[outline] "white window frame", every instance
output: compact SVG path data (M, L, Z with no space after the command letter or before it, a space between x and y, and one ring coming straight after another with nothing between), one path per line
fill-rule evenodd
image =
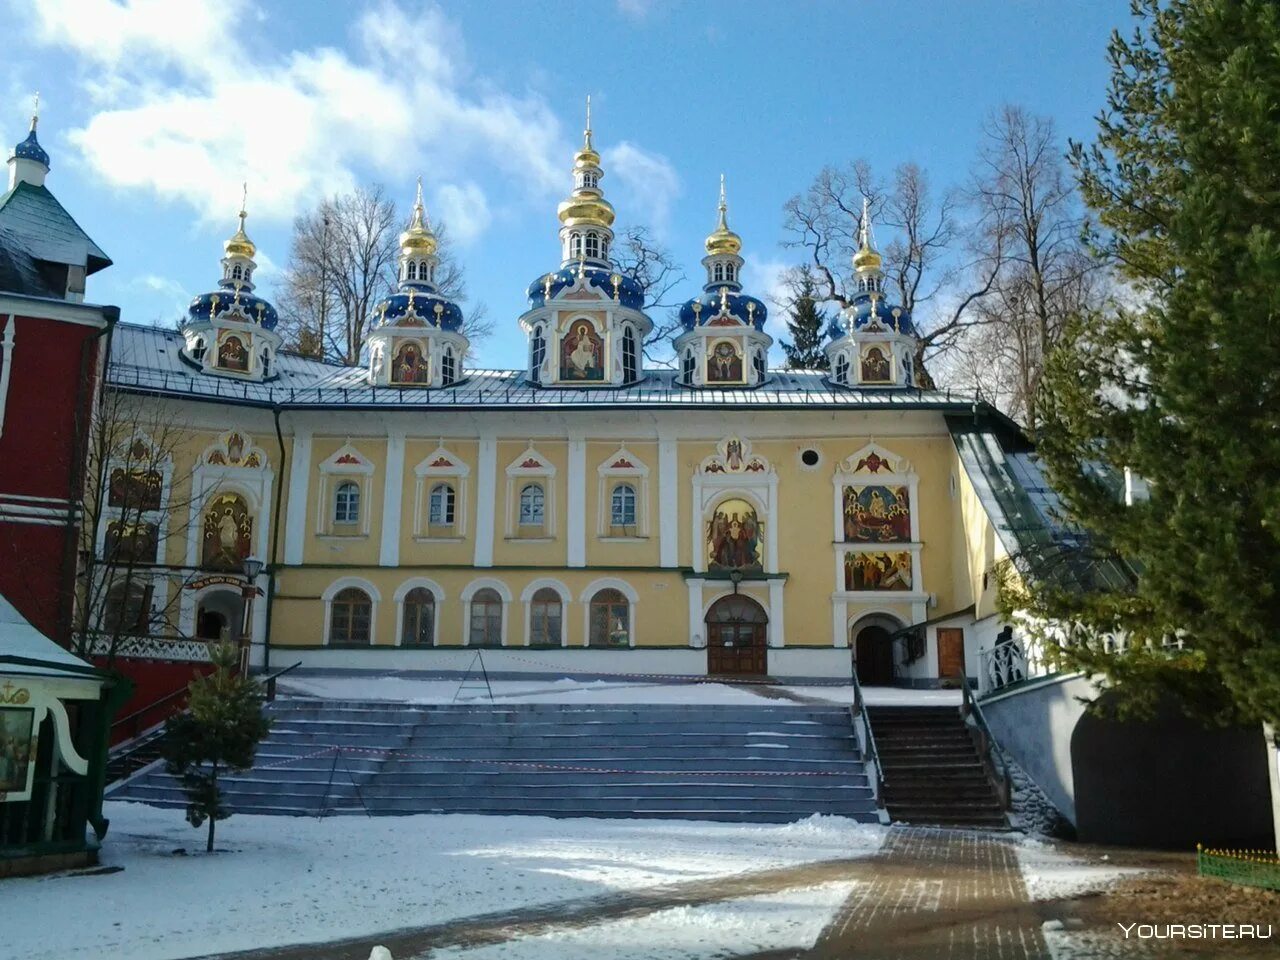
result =
M375 470L373 463L350 443L346 443L318 466L319 475L315 532L317 536L347 538L369 536L374 508L372 497L374 485L371 480ZM345 480L356 482L360 490L361 517L355 525L336 524L336 489Z
M650 536L650 512L649 467L638 457L623 445L601 462L597 467L598 483L597 539L615 542L634 542L647 540ZM636 493L636 521L634 534L617 534L611 522L612 490L621 481L632 485Z
M414 523L414 539L421 541L459 541L465 539L467 531L467 510L470 467L456 454L441 444L419 463L414 470L416 481ZM430 524L430 491L441 481L452 484L455 495L455 522L452 526L437 527Z
M637 646L639 593L628 583L621 579L605 577L592 581L581 593L579 598L583 606L583 631L580 646L589 648L591 601L600 590L611 588L618 590L627 598L629 608L628 645L631 649Z
M322 594L325 612L324 617L322 646L329 646L332 623L332 604L337 594L348 588L358 588L365 592L371 602L369 647L377 646L377 618L379 605L381 601L380 593L372 583L360 577L348 576L333 581Z
M560 642L562 647L568 646L570 606L572 599L572 594L562 582L553 578L540 578L532 581L521 591L520 600L524 608L523 644L527 647L531 645L532 623L532 605L535 594L542 589L551 589L559 595L561 604L561 635Z
M538 542L554 539L556 528L556 468L531 445L507 467L505 539L512 541ZM529 482L541 483L544 495L544 518L541 527L519 524L520 493Z
M471 626L471 613L472 599L476 593L485 588L491 588L497 592L502 602L502 614L500 647L508 647L509 629L509 613L513 595L503 581L492 578L480 578L469 583L460 594L463 605L462 645L470 648Z
M395 646L404 646L404 616L406 601L409 593L416 589L425 589L432 593L434 601L433 628L433 647L441 646L441 636L440 629L441 611L446 595L444 590L436 581L423 577L416 577L407 580L398 587L393 597L396 607Z

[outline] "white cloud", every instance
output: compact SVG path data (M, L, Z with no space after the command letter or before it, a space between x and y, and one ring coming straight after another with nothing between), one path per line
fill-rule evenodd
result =
M435 208L438 218L447 226L449 236L464 245L474 242L488 226L492 219L485 194L474 181L459 185L447 184L436 190Z
M680 192L680 180L675 168L665 156L648 151L629 141L623 141L617 145L604 150L601 161L607 178L602 185L614 204L628 210L628 220L649 226L659 236L664 235L669 224L672 205ZM615 178L616 187L611 187L608 178Z
M657 0L615 0L617 10L622 16L638 21L646 19L656 5Z
M207 220L224 221L238 207L240 182L249 181L251 215L258 221L286 222L319 197L350 189L357 181L375 176L407 181L421 169L436 171L446 186L439 189L458 237L476 236L489 223L488 200L474 179L451 186L452 177L494 169L524 182L523 194L536 200L567 188L567 148L557 118L540 98L510 96L470 73L458 30L434 6L411 12L390 2L364 13L354 26L352 51L324 48L278 52L258 48L243 23L263 16L244 0L199 0L178 4L165 0L44 0L30 8L38 41L70 50L85 69L85 92L110 90L110 99L87 99L98 107L70 137L95 175L116 189L148 191L161 199L190 206Z

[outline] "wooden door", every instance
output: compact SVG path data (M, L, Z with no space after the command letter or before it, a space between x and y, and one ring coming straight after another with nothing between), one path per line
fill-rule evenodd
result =
M873 625L864 628L858 633L855 643L855 664L858 680L861 685L891 685L894 679L893 644L889 630L881 626Z
M749 676L767 676L767 615L762 607L749 597L736 594L720 598L709 610L706 619L709 674Z
M962 682L965 675L964 632L959 628L938 628L937 635L938 674L942 680L954 679Z

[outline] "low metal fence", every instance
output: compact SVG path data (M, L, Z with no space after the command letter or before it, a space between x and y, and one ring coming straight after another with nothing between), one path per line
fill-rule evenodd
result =
M1233 883L1280 891L1280 852L1261 850L1233 850L1207 849L1197 843L1197 871L1200 876L1211 876Z

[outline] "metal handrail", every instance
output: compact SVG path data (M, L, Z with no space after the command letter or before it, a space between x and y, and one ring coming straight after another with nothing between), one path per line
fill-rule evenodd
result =
M274 701L276 694L276 682L279 677L284 675L301 666L304 661L297 661L291 665L273 672L263 679L266 689L265 699L268 701Z
M977 700L974 696L967 678L962 671L958 678L962 694L961 716L967 720L972 716L975 721L974 726L978 739L978 749L989 778L993 781L1003 808L1007 810L1010 806L1012 793L1011 775L1002 753L989 727Z
M851 714L851 722L856 723L860 718L866 741L866 754L872 762L875 773L873 786L877 806L883 808L886 782L874 735L866 709L862 688L854 670L852 677L854 692L854 701L850 708Z

